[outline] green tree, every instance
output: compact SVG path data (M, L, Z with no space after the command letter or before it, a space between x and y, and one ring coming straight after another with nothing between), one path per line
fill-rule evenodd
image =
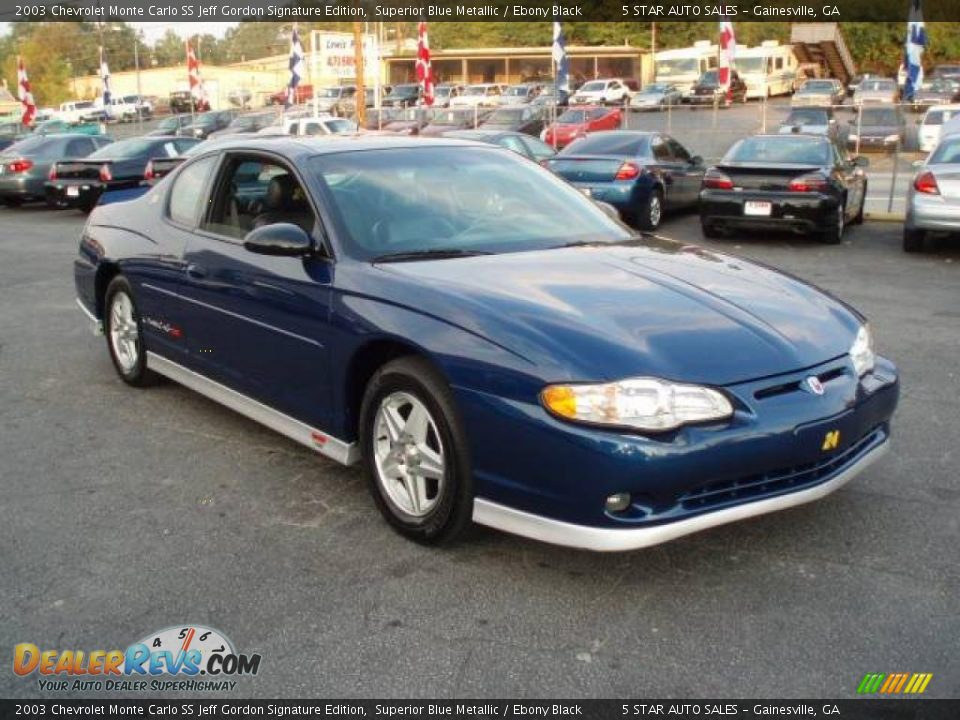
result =
M43 33L36 33L16 38L13 51L8 53L3 62L3 75L10 88L17 88L17 55L22 56L30 81L35 101L38 106L56 105L71 97L70 80L71 74L66 61L59 53L50 53L50 47L69 47L76 25L69 23L44 23Z

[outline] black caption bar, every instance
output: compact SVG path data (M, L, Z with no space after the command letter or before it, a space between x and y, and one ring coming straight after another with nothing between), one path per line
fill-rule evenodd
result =
M262 22L413 21L503 22L566 21L631 22L678 22L731 20L745 22L792 22L873 21L906 22L910 0L781 0L722 2L666 2L644 3L625 0L365 0L169 0L0 0L0 20L11 22L34 21L106 21L110 20L196 22L249 20ZM923 9L926 22L960 21L960 0L926 0Z
M960 716L960 700L700 700L696 701L656 700L523 701L519 700L430 701L240 700L57 700L0 700L0 718L102 717L109 718L144 717L207 718L244 718L253 717L286 718L322 717L327 718L378 718L395 719L476 718L480 720L499 718L530 720L538 718L586 718L593 720L652 718L819 718L849 720L954 720Z

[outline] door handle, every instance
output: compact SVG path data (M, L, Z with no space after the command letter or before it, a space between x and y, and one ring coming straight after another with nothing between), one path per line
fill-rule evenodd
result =
M193 263L189 263L186 268L186 272L189 277L196 279L202 279L206 277L206 270L200 265Z

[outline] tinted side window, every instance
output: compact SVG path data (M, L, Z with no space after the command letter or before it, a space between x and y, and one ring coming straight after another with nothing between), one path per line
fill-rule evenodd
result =
M671 158L670 152L666 142L664 142L662 138L656 137L651 142L651 151L654 158L660 161L669 161Z
M168 212L170 218L174 221L191 227L195 226L206 203L205 189L208 179L216 161L216 156L201 159L185 167L175 179L170 191Z
M515 136L504 136L496 142L500 145L521 155L526 156L526 148L520 139Z
M675 140L670 137L667 141L671 155L676 159L687 163L690 159L689 153Z

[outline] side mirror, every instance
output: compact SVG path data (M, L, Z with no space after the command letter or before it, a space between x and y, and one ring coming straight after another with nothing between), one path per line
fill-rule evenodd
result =
M856 167L865 168L869 167L870 163L868 158L864 156L856 156L853 162Z
M275 223L262 226L253 230L246 235L243 242L244 248L250 252L272 256L304 256L314 251L315 247L311 238L300 226L288 223Z
M691 157L689 161L690 165L699 167L705 163L702 157L698 155L694 155L696 156Z
M601 201L594 201L607 216L619 222L621 218L619 211L611 204Z

